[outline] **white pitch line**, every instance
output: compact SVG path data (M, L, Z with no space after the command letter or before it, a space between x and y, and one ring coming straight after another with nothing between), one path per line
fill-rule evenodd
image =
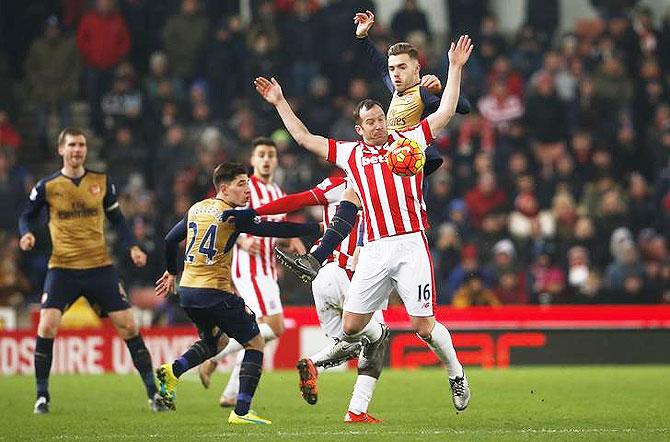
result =
M477 434L482 435L527 434L595 434L621 433L632 434L659 433L670 433L670 428L664 427L661 428L529 428L513 430L499 429L477 429L469 430L448 428L432 430L418 430L384 431L382 427L377 431L361 431L353 430L331 431L282 431L272 432L271 430L245 433L246 436L261 436L287 438L303 436L321 436L396 435L446 435L450 434L459 435ZM158 438L163 436L159 434L119 434L97 435L71 435L65 434L51 437L55 440L108 440L138 438ZM215 432L213 433L194 433L189 435L189 439L206 439L228 437L239 437L241 433L235 432ZM0 435L0 440L6 439Z

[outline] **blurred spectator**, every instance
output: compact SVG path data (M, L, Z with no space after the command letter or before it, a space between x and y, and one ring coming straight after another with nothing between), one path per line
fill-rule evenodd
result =
M85 92L89 102L92 128L98 133L102 133L104 127L100 106L103 92L109 89L116 65L121 62L128 53L131 45L131 37L124 18L116 10L114 0L96 0L95 9L85 14L78 26L76 38L78 48L85 65L86 87Z
M21 136L16 129L9 120L9 116L6 110L0 108L0 148L10 148L14 150L14 151L18 151L21 145L22 140Z
M509 221L509 230L518 242L526 239L531 235L532 225L537 224L540 231L540 235L545 238L553 238L555 231L555 220L550 211L540 211L537 200L532 193L521 193L515 200L514 204L515 210L510 214Z
M5 232L13 235L17 230L17 223L18 217L25 202L26 195L24 187L24 183L19 175L12 173L13 157L13 153L4 148L0 148L0 207L3 207L0 211L0 232Z
M20 307L30 292L31 287L29 281L19 268L18 258L19 254L18 242L13 233L4 232L0 230L0 307Z
M446 293L446 289L448 280L448 276L453 269L459 264L461 249L461 241L458 232L453 224L449 223L442 223L437 229L437 236L435 239L433 251L435 266L435 274L438 294Z
M521 117L524 115L524 106L520 96L510 93L507 81L499 79L494 80L490 88L490 93L484 96L479 100L478 105L479 111L484 118L499 131L506 131L509 127L512 121Z
M569 296L566 300L572 303L594 303L599 301L601 283L600 278L591 266L588 249L580 246L575 246L570 249L567 255L568 269L567 276Z
M644 228L653 226L656 218L656 209L653 202L651 193L646 180L640 173L632 173L629 179L628 188L628 210L630 222L629 226L635 236Z
M537 76L534 85L534 91L527 99L525 116L530 138L535 142L534 147L536 161L543 167L551 167L565 151L565 145L564 141L567 131L564 104L557 95L553 79L550 74L544 73Z
M311 81L319 73L318 56L318 40L305 37L317 34L318 24L316 17L310 9L308 0L297 0L294 4L294 11L283 22L283 26L281 32L283 44L283 52L290 61L290 76L292 83L290 89L293 95L303 95Z
M492 278L488 270L479 261L477 248L472 244L466 244L461 248L460 262L450 273L444 291L438 294L438 304L450 304L454 295L464 282L468 274L473 272L477 272L483 280L486 287L490 287L492 283Z
M416 0L404 0L401 8L393 15L391 22L391 26L395 39L401 41L407 41L407 37L410 32L416 31L420 31L430 38L431 36L431 32L427 21L426 14L418 8Z
M566 286L566 280L564 272L556 262L556 246L550 243L545 243L538 251L536 257L530 267L530 283L533 303L546 304L551 304L559 302L564 293Z
M30 47L25 63L25 71L27 86L32 99L37 106L37 131L45 147L49 145L48 121L50 113L55 111L59 116L59 127L71 126L72 118L69 104L78 97L81 64L77 50L75 39L70 36L63 36L58 18L51 15L46 22L43 36L35 40Z
M120 126L125 125L131 126L136 131L143 129L142 125L144 113L144 108L143 97L136 83L136 77L134 69L129 63L125 62L117 67L111 89L102 96L100 106L103 116L105 132L113 136L114 131Z
M218 28L214 30L214 35L207 50L205 75L212 91L212 105L217 115L223 115L232 110L235 98L250 85L245 83L246 79L244 69L240 68L246 58L247 49L240 16L223 17L220 22Z
M119 189L123 189L130 181L133 174L137 174L141 176L146 176L149 171L149 151L142 143L137 140L129 126L120 126L115 130L113 142L107 144L106 148L107 170L108 174L112 177L114 182Z
M466 276L460 288L453 297L452 306L456 308L463 308L473 306L497 306L501 304L493 292L489 289L484 287L482 276L476 272L469 272Z
M182 80L188 83L198 74L202 72L200 68L209 31L209 20L199 12L199 0L182 0L180 12L168 18L163 29L162 35L164 48L170 61L173 74Z
M477 228L480 227L484 215L496 209L503 208L505 204L505 194L497 185L495 176L492 172L488 172L481 175L478 180L476 187L472 188L465 196L465 200L472 225Z
M645 276L644 268L641 262L636 248L633 242L625 242L617 251L614 262L609 265L606 270L604 280L604 287L607 292L607 297L608 301L616 303L646 303L653 300L653 294L649 293Z
M144 90L151 104L155 113L162 102L166 100L172 100L183 101L185 97L184 85L182 81L171 73L168 58L164 52L157 51L151 54L149 61L149 72L144 79Z

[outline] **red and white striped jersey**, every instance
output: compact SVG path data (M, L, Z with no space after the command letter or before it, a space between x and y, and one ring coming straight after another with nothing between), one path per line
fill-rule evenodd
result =
M310 191L316 198L323 207L323 221L326 226L329 225L342 198L344 192L350 185L344 177L333 177L324 180ZM327 262L331 262L336 261L341 268L345 269L351 269L352 265L352 260L358 241L358 231L361 218L360 213L356 219L355 224L348 236L339 244L332 255L328 257Z
M275 279L277 278L277 273L274 260L274 255L273 251L276 239L267 237L257 237L260 242L260 251L258 255L251 255L246 251L235 245L233 255L233 261L234 277L239 278L243 276L269 276ZM250 201L247 207L256 208L282 197L286 194L277 184L264 182L260 179L252 175L249 180L250 194ZM263 216L261 220L268 221L283 221L287 218L285 214L277 215ZM246 236L246 233L239 236Z
M392 173L386 164L386 157L390 144L397 139L404 137L415 140L424 150L435 139L425 118L419 125L403 130L390 132L387 143L379 147L366 144L362 141L348 142L329 140L327 160L345 171L355 191L362 201L366 235L365 241L369 242L385 237L425 230L428 226L426 215L426 208L422 192L423 172L411 177L401 177Z

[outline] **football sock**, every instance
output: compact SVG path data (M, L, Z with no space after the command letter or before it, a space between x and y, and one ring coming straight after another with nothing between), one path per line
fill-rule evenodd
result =
M311 254L319 263L323 263L332 253L342 241L346 238L353 228L355 223L358 210L355 204L348 201L341 201L337 208L334 216L324 234L319 245Z
M246 415L249 411L252 399L261 376L263 360L263 352L258 350L246 349L244 355L239 374L239 391L235 408L235 413L239 416Z
M158 391L156 386L155 381L150 353L146 347L141 335L125 340L125 341L136 369L137 369L144 384L149 398L153 398Z
M371 376L363 375L358 375L353 391L351 400L348 409L356 414L367 413L369 403L371 400L377 381L377 379Z
M231 338L226 347L222 351L215 355L212 359L218 362L222 360L227 356L234 353L238 352L244 348L237 340Z
M53 347L54 339L43 338L37 335L35 345L34 362L36 383L37 397L46 397L47 401L51 400L48 391L49 377L53 356Z
M371 318L367 325L358 333L351 335L343 334L343 339L349 342L354 342L359 341L361 337L366 336L369 340L371 344L377 341L382 337L383 333L383 326L373 318Z
M174 375L178 378L189 369L198 365L210 358L216 353L216 345L207 342L202 340L196 342L180 357L173 362L172 367Z
M458 360L454 346L449 332L445 326L439 322L436 321L429 340L425 340L431 349L445 365L447 369L448 375L451 378L462 376L463 372L462 366Z
M224 389L223 396L228 399L236 397L239 391L239 375L243 359L246 352L239 352L235 363L232 370L227 384Z
M238 341L234 339L230 339L228 345L220 352L212 358L214 360L218 362L222 360L227 356L234 353L238 352L244 348ZM271 341L277 338L277 336L269 325L265 323L259 323L260 334L264 339L266 343Z

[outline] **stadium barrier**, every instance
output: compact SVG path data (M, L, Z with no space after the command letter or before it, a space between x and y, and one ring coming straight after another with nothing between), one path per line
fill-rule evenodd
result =
M670 306L507 306L503 307L478 307L460 310L443 307L436 308L436 316L451 330L454 343L464 364L488 368L535 364L611 364L634 363L670 363ZM125 344L107 321L101 328L61 332L55 342L53 369L54 373L131 373L134 369ZM292 368L299 357L314 353L327 342L320 330L316 313L312 307L286 307L286 331L277 344L267 349L266 368ZM393 306L384 313L392 332L387 364L394 368L438 365L436 357L409 328L409 321L402 307ZM1 330L0 335L0 373L8 375L33 373L34 330ZM193 327L158 327L143 329L142 333L155 363L172 360L182 353L198 337ZM223 371L230 365L223 364Z

